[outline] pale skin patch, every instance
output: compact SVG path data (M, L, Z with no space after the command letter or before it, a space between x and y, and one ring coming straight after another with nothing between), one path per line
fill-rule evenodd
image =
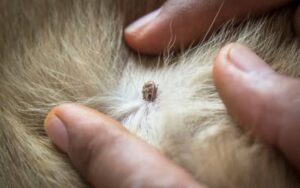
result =
M143 86L142 90L143 98L146 101L152 102L156 99L157 95L157 84L156 86L155 82L151 81L147 81Z

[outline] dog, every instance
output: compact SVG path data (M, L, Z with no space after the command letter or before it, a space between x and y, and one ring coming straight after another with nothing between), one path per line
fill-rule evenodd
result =
M173 161L184 168L198 181L212 188L265 188L300 187L299 178L295 170L280 153L257 139L251 137L249 132L242 130L229 116L215 89L212 77L212 68L214 59L221 47L230 42L238 42L248 45L278 72L296 78L300 78L300 62L299 43L292 28L293 8L285 7L280 10L254 18L250 17L239 24L235 24L232 20L225 24L210 36L187 49L175 54L167 50L161 57L146 57L135 53L126 47L123 40L123 28L138 17L160 6L164 1L127 0L2 0L0 4L0 93L0 186L5 187L89 187L88 183L83 180L70 163L67 157L56 148L47 137L43 127L43 121L51 108L64 103L80 103L96 109L118 120L129 130L156 148Z

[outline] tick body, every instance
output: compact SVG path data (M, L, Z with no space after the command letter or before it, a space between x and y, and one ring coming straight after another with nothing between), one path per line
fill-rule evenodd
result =
M153 81L150 81L146 82L143 86L142 93L143 95L143 99L146 101L152 102L156 99L157 95L157 86Z

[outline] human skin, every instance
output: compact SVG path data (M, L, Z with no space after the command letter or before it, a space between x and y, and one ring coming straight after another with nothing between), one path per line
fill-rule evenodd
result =
M155 149L127 131L120 123L95 110L76 104L66 104L54 108L49 114L45 121L45 127L48 134L52 141L64 152L68 154L73 164L81 174L94 187L120 187L124 188L135 187L176 187L203 188L190 175L181 168L173 163Z
M48 115L45 121L45 128L51 140L64 152L68 154L73 164L84 177L95 187L130 187L134 186L151 187L204 187L195 182L191 176L180 167L174 164L156 150L125 130L120 123L101 113L83 106L72 104L66 104L54 108ZM229 44L222 49L216 58L213 73L215 84L220 95L229 112L236 121L245 128L253 131L254 135L259 137L267 143L277 148L300 170L300 150L297 146L300 141L300 80L286 77L275 72L260 58L248 48L240 44ZM167 32L153 39L161 29L169 26L168 22L172 20L177 25L187 29L188 36L175 28L176 36L175 48L188 45L191 41L200 39L208 28L210 22L193 26L193 20L200 20L202 14L212 11L209 15L214 15L212 7L216 7L221 1L210 1L216 6L201 4L203 1L188 0L183 3L175 0L167 2L159 12L153 14L161 14L162 20L151 23L155 17L148 16L146 24L137 23L141 26L132 26L138 29L130 28L125 31L125 38L131 47L141 52L152 54L160 53L166 48L164 41L171 39ZM240 18L250 12L257 13L272 9L287 3L289 1L272 0L274 1L243 1L240 8L236 6L235 14L231 14L224 4L224 14L226 19L217 20L216 25L222 24L227 19L236 16ZM134 31L138 33L135 38L129 33ZM133 153L138 157L136 161L131 158ZM185 23L181 20L192 20ZM176 20L179 14L182 18ZM147 169L156 169L151 172ZM151 44L146 41L153 41ZM228 2L235 3L234 0ZM164 37L161 41L159 37ZM182 11L181 6L185 7Z
M267 64L252 51L248 48L239 44L229 44L222 49L216 58L213 73L215 84L220 96L234 120L240 125L247 129L253 131L254 135L259 137L267 143L279 149L299 171L300 169L300 147L299 149L300 138L300 80L281 75L272 70Z
M229 20L234 20L236 23L249 15L258 15L267 11L289 4L291 0L220 0L168 0L162 7L148 14L134 22L125 29L124 38L129 47L141 53L149 55L155 55L163 53L165 49L169 49L171 43L174 50L187 47L193 42L205 39L210 32L216 29Z

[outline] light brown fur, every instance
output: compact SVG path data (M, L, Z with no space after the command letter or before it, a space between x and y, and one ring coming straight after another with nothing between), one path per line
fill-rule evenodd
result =
M159 149L174 161L185 168L198 180L213 188L292 187L300 187L300 183L298 177L293 169L278 152L251 137L232 122L214 87L211 74L213 59L220 48L225 44L231 42L239 42L247 44L266 60L276 71L294 77L300 77L300 64L299 43L295 38L291 28L292 9L281 10L257 19L250 19L237 26L233 26L230 22L208 40L176 56L167 53L163 58L153 58L141 57L127 49L122 38L122 28L136 17L157 7L161 2L157 1L135 0L112 1L108 0L3 0L0 4L0 72L0 186L8 187L87 187L85 183L72 167L66 156L58 151L48 139L43 128L43 120L50 109L56 105L68 102L78 102L97 109L121 121L128 129ZM158 84L157 98L152 104L142 100L142 85L151 79Z

